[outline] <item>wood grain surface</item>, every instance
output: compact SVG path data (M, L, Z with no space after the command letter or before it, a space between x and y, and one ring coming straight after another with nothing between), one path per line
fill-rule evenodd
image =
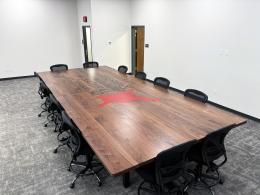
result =
M169 89L164 89L154 85L150 82L138 79L130 75L117 73L118 71L105 66L98 67L100 68L82 69L73 69L63 72L42 72L38 75L45 83L81 131L83 136L90 145L111 175L118 175L127 172L153 160L159 152L169 148L194 139L200 140L209 133L232 124L240 125L246 122L244 118L218 108L208 104L204 104L183 96L184 95ZM104 101L97 97L122 92L131 90L135 95L159 100L157 101L126 101L112 102L103 107L99 107Z

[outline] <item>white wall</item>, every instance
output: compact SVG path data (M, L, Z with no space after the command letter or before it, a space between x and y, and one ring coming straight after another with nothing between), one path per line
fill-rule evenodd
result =
M79 42L81 47L80 46L81 54L81 61L82 63L85 62L84 49L84 45L82 44L83 36L82 30L82 26L91 26L92 24L91 4L91 0L77 0L77 6L78 20L79 34L80 38ZM83 16L87 16L88 18L88 19L87 23L83 22Z
M81 67L84 60L83 49L81 44L82 34L82 16L86 15L89 19L88 25L92 25L93 51L94 60L98 61L101 65L108 65L115 68L122 64L131 67L130 52L130 25L145 25L146 29L145 42L150 44L150 48L145 48L145 71L150 79L159 76L165 76L171 80L172 86L183 90L187 88L197 88L207 93L212 101L234 109L260 118L260 110L259 106L260 92L259 66L260 60L259 54L260 48L260 24L258 20L260 16L260 1L253 0L111 0L5 0L0 0L0 78L30 75L35 71L41 71L48 70L51 64L60 63L66 63L71 67Z
M78 28L77 19L77 6L76 1L72 0L0 0L0 78L9 77L32 75L34 71L40 71L49 70L49 65L57 63L65 63L72 67L82 66L80 58L80 49Z
M131 45L130 38L130 0L91 0L92 23L93 53L93 59L98 62L102 65L107 65L117 69L118 65L126 65L130 68L130 49ZM110 46L109 44L110 40L112 42Z
M254 0L150 0L132 0L132 25L145 25L146 29L146 43L150 43L150 48L145 50L145 63L144 68L148 75L152 79L158 75L168 77L172 82L171 86L184 90L187 88L196 88L206 92L209 96L210 100L234 109L254 116L260 118L260 75L260 57L259 53L260 49L260 25L259 21L260 15L260 1Z

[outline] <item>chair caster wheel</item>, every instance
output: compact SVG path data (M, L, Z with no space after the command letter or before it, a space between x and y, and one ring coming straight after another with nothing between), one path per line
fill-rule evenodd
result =
M54 148L53 153L57 153L58 151L59 150L55 149Z
M41 114L38 114L38 117L41 117Z
M219 181L219 184L223 185L224 183L224 179L222 177Z
M75 184L73 183L72 184L71 182L70 187L72 190L75 186Z
M102 184L102 182L98 182L98 186L99 188Z
M49 125L45 124L44 123L44 127L47 127Z

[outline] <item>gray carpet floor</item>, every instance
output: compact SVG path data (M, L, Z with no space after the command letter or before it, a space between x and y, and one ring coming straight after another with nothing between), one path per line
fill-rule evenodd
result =
M122 186L122 177L111 177L107 172L103 172L101 176L103 183L102 187L97 187L96 182L92 177L83 178L78 180L74 189L69 189L69 184L74 177L74 173L66 171L70 160L69 150L63 149L57 155L52 152L57 145L56 135L53 131L53 126L45 128L43 125L45 117L38 118L37 114L41 111L40 106L42 102L37 93L38 85L38 78L21 79L4 81L0 81L0 184L0 195L50 195L113 194L137 194L137 187L141 180L135 172L131 173L131 179L132 185L126 189ZM228 162L222 167L221 172L225 179L225 184L214 187L215 195L227 195L231 194L244 195L253 195L260 194L260 124L249 120L248 123L233 130L228 136L226 140L226 145L228 157ZM190 190L190 194L200 195L209 194L209 192L205 191Z

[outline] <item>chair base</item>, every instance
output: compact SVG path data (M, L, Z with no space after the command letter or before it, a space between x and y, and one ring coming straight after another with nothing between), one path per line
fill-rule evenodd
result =
M198 190L203 190L205 189L209 191L211 195L214 195L215 194L212 188L213 187L209 185L204 179L200 178L199 178L192 184L191 188Z
M47 127L50 123L54 122L54 119L55 117L53 112L52 112L47 115L47 120L48 121L44 122L44 127Z
M183 189L177 188L174 190L172 190L168 192L163 192L160 188L160 187L155 185L148 182L142 181L144 182L141 182L138 188L138 195L141 195L141 191L144 191L150 193L154 193L159 195L166 194L177 193L177 195L188 195L187 188L188 190L188 186L187 186ZM148 187L143 187L146 183L151 185Z
M57 153L60 147L67 145L67 142L60 144L57 146L58 147L54 149L53 152L53 153Z
M41 117L43 113L47 112L47 110L42 110L38 115L38 117Z
M52 111L52 112L48 114L47 119L48 120L44 123L44 127L46 127L50 124L52 123L56 126L55 127L53 131L55 132L59 132L57 131L60 130L61 126L61 120L58 112L56 111Z
M70 185L70 189L71 188L73 189L75 186L75 184L79 177L81 177L93 175L97 181L98 186L100 187L102 184L102 183L98 175L97 174L100 170L99 171L95 171L91 168L85 168L85 169L79 172L73 180Z
M138 195L141 195L141 191L144 191L150 193L156 193L160 194L159 190L160 192L160 190L154 186L150 184L149 188L147 187L143 187L144 184L148 182L142 181L138 187Z
M45 102L40 105L42 106L40 106L42 110L38 115L38 117L41 117L43 113L48 112L49 108L49 105L48 98L46 98Z
M221 184L221 186L224 182L224 178L222 177L221 176L217 168L212 172L217 174L216 176L214 175L209 175L202 172L203 168L201 165L197 167L196 172L196 177L195 182L193 182L192 188L197 189L206 189L210 191L211 195L214 195L214 192L212 188L218 184ZM207 180L216 181L210 184L205 180ZM210 172L207 169L206 173Z
M98 175L97 174L104 168L100 162L96 162L96 159L92 159L94 158L92 156L90 161L90 159L87 160L87 162L82 162L76 161L73 157L69 165L68 171L73 171L75 172L72 168L73 165L80 167L84 167L83 168L80 172L76 174L75 178L73 180L70 185L70 188L74 188L76 183L77 179L81 177L93 175L96 178L98 186L101 186L102 184L102 183Z

